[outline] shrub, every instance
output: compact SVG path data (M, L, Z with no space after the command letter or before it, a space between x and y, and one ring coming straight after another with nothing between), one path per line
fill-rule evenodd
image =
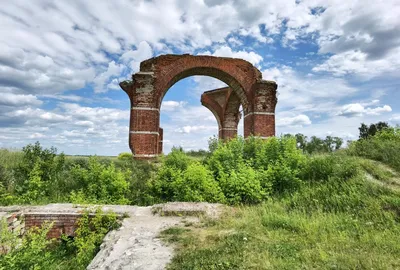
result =
M279 162L269 166L267 170L263 174L262 184L265 182L270 184L271 188L274 193L290 193L297 190L300 186L302 182L298 177L298 171L294 170L284 162Z
M85 202L110 204L111 203L124 204L128 203L126 196L129 186L128 182L127 182L123 173L115 168L114 163L107 166L100 164L96 157L89 157L89 167L88 169L77 166L73 167L70 172L71 177L76 184L77 185L71 193L71 201L77 203L82 203L81 199L85 198Z
M394 128L386 128L382 130L377 132L374 136L370 136L366 139L362 139L351 143L348 148L347 153L350 155L360 156L382 162L392 167L398 171L400 171L400 127Z
M269 190L268 188L263 188L260 181L260 175L252 167L245 165L241 165L238 169L234 170L232 169L229 173L221 172L218 181L228 203L231 204L242 204L240 203L251 204L258 203L265 199L268 196ZM265 187L269 187L266 184Z
M6 222L4 222L1 227L3 227L0 231L0 245L7 247L7 251L5 255L0 253L0 269L51 269L54 259L49 247L53 240L47 239L46 236L52 225L53 224L44 224L42 228L40 229L35 228L28 231L20 242L18 237L7 230Z
M191 161L184 152L178 149L173 149L172 152L165 157L162 165L154 179L149 185L154 198L158 198L162 201L199 201L222 202L224 201L224 197L218 184L214 179L210 171L204 166L197 162Z
M125 160L132 160L132 153L124 152L122 154L121 152L118 156L118 160L124 161Z
M244 139L240 137L237 137L225 143L219 143L216 149L212 153L212 155L208 158L207 163L210 169L213 173L216 178L220 177L222 174L226 175L233 171L237 170L244 162L243 156L243 152L245 143Z
M194 162L188 166L188 167L183 173L181 177L177 177L175 182L173 183L175 191L174 200L179 201L195 201L220 202L224 202L224 196L218 184L213 177L210 171L204 166L197 162Z
M167 167L178 170L182 171L186 170L186 169L191 161L190 159L184 152L181 148L177 148L173 147L171 151L165 158L163 162L163 164Z
M73 241L68 244L72 246L72 250L75 250L76 256L77 265L83 268L88 265L93 258L97 253L99 251L99 247L103 240L103 239L108 232L119 227L119 223L116 214L112 212L104 213L99 207L95 213L94 217L90 218L89 216L89 212L85 211L81 218L78 221L78 228L75 233L77 233Z

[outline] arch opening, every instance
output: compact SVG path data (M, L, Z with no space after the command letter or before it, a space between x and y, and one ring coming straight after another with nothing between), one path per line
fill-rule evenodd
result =
M239 98L245 109L247 110L248 102L245 91L242 85L231 75L217 68L211 67L197 67L193 68L187 69L175 75L171 80L166 83L165 88L160 95L158 103L159 107L160 106L164 96L172 86L181 80L189 77L196 76L202 76L211 77L215 79L219 80L229 86L236 93Z
M213 78L206 79L205 77L197 78L192 76L180 80L170 88L163 98L160 109L160 125L163 129L163 145L159 145L163 148L163 153L168 153L173 146L181 147L186 151L208 150L208 140L218 134L221 127L221 123L220 118L221 112L214 109L216 107L205 106L201 102L200 96L202 91L207 87L220 86L226 85L221 81Z
M140 71L132 75L132 81L120 83L121 88L128 94L131 101L131 113L129 139L129 145L136 159L156 157L161 151L160 141L163 137L163 131L160 127L160 113L161 103L168 90L179 81L190 76L207 76L215 78L227 84L229 90L224 103L217 106L206 97L201 100L203 105L208 104L217 120L221 129L226 130L232 129L230 137L237 127L240 104L243 108L244 136L255 135L264 138L275 135L275 120L276 92L277 86L275 82L262 80L261 72L250 63L240 59L206 56L178 55L163 55L141 62ZM226 136L230 132L225 132L222 136ZM232 99L229 98L232 93Z

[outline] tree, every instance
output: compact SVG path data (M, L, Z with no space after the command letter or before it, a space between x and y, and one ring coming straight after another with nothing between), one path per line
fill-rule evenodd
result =
M307 143L307 136L304 135L300 133L298 133L295 135L297 146L298 148L304 151L306 147Z
M372 136L376 136L375 135L377 132L390 127L387 122L379 122L374 124L369 125L369 126L363 123L361 125L359 128L359 139L367 139Z

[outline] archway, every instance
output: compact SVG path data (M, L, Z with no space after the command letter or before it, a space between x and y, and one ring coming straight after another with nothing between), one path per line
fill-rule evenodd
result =
M131 102L131 110L129 144L131 150L135 158L153 158L160 153L160 121L160 108L163 97L170 87L178 81L189 76L201 75L213 77L226 83L243 106L244 116L244 136L255 135L262 137L275 136L275 122L276 90L277 86L275 82L262 80L261 72L247 61L240 59L205 56L179 55L164 55L141 62L140 71L132 76L132 81L127 81L120 83L121 88L128 94Z
M241 115L239 109L241 105L241 101L234 91L229 87L220 88L204 92L201 96L201 101L202 105L208 108L214 115L218 123L219 131L218 138L224 140L236 137L238 129L238 125Z

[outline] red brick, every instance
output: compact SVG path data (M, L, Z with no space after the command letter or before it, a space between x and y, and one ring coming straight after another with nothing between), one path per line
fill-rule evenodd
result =
M249 62L240 59L206 56L178 55L162 55L142 62L140 66L140 72L132 75L133 82L123 82L119 85L129 96L132 105L130 125L129 144L135 158L150 158L162 153L162 130L159 126L160 120L160 110L161 102L165 94L172 85L184 78L195 75L202 75L214 77L226 83L229 87L206 92L201 98L202 104L211 110L216 118L220 129L219 134L220 138L225 139L234 137L237 132L237 124L239 120L239 106L242 105L244 114L248 116L244 119L244 136L246 137L252 134L264 137L275 135L275 122L276 90L277 86L275 82L269 81L263 81L261 72ZM260 113L270 113L269 117L260 116Z

